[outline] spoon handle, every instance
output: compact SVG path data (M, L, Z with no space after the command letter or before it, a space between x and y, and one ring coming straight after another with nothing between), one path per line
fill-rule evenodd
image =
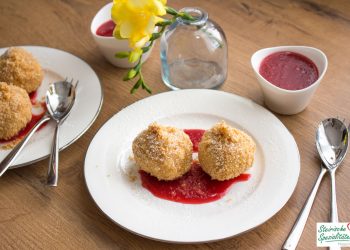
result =
M59 138L58 140L59 134L59 122L56 123L56 124L53 141L50 158L49 165L47 180L47 185L52 186L57 186L58 179L58 175L59 155Z
M336 192L335 175L335 169L333 169L329 171L331 180L331 211L330 216L331 222L338 222L338 213L337 209Z
M329 172L331 180L331 209L330 218L331 222L338 222L338 213L337 208L336 193L335 174L335 169L330 169ZM328 248L331 250L340 250L341 248L337 246L332 246Z
M14 148L5 158L0 164L0 178L4 173L12 164L23 149L32 136L39 127L44 123L49 120L50 120L50 116L47 114L45 114L36 124L28 133L23 139L20 143L17 144Z
M320 184L324 176L327 171L324 167L321 167L321 170L317 180L316 181L304 205L295 222L295 223L282 247L283 250L288 250L295 249L298 243L306 223L311 209L318 190Z

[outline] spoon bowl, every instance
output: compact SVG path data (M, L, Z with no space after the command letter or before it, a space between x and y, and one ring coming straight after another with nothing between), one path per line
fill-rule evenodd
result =
M59 121L63 119L68 116L74 103L75 97L75 87L72 83L72 81L68 82L69 81L61 81L50 85L46 95L46 104L47 110L50 115L54 120Z
M318 129L316 135L316 146L322 161L328 169L334 169L338 167L343 160L347 152L348 148L348 129L343 122L338 119L334 118L330 118L323 121L319 124Z

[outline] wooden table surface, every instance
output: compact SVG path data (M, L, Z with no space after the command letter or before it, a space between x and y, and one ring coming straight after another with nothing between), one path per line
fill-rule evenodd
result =
M277 116L292 133L298 145L301 156L301 170L299 180L294 193L286 205L271 219L257 228L240 236L225 240L206 244L192 245L169 244L146 239L128 232L112 222L99 210L90 197L84 182L83 170L84 158L89 144L96 132L111 116L130 104L149 95L144 92L129 95L130 84L120 81L126 70L112 67L101 55L90 33L90 23L95 13L109 1L85 0L58 1L38 0L27 1L0 0L0 47L27 45L38 45L52 47L67 51L76 55L92 66L101 79L104 93L104 103L100 114L93 126L75 143L60 154L60 178L58 187L52 188L45 185L48 159L29 166L9 171L0 179L0 248L5 249L151 249L276 249L280 248L318 175L320 162L314 144L316 126L322 119L332 116L342 117L350 121L349 107L350 87L350 1L345 0L333 1L323 0L317 1L305 0L289 1L267 0L229 1L199 0L169 1L169 5L178 8L186 6L198 6L208 11L211 18L221 25L226 34L229 46L229 73L222 90L249 98L263 106L263 97L250 65L250 56L260 48L282 45L307 45L316 47L324 51L328 57L329 63L328 71L308 108L296 116ZM298 249L316 249L316 223L328 220L330 208L330 184L328 176L322 184L299 245ZM350 156L337 173L337 196L340 221L349 221L350 193ZM169 91L162 83L160 72L159 47L158 42L149 61L145 64L143 72L155 93Z

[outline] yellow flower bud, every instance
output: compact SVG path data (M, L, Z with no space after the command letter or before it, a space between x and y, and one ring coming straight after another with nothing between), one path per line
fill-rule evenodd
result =
M131 51L129 55L129 60L132 64L133 63L139 60L139 59L143 52L142 49L136 49L132 51Z

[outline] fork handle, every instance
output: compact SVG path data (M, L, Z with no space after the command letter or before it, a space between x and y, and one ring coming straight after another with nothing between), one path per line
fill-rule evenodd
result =
M5 158L0 164L0 178L4 173L12 164L23 149L30 139L37 129L44 123L49 120L50 120L50 116L47 114L45 114L35 125L28 133L23 139L20 143L18 143L15 147Z
M296 248L304 228L306 223L316 195L321 182L327 170L322 166L321 169L319 176L314 185L304 205L295 222L295 223L282 247L283 250L291 250Z
M59 155L59 122L56 122L56 125L54 135L51 152L50 158L49 165L47 180L47 185L52 186L57 186L58 180L58 175Z

